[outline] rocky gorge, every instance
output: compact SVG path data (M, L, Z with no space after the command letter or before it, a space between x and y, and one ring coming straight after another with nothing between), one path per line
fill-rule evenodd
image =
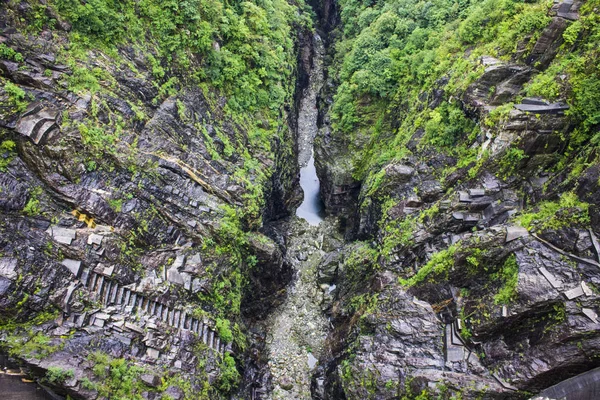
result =
M596 399L600 349L600 162L600 72L597 65L600 28L598 1L359 1L351 0L226 2L214 1L9 0L0 6L0 346L3 362L0 389L16 400L36 381L52 398L97 399Z

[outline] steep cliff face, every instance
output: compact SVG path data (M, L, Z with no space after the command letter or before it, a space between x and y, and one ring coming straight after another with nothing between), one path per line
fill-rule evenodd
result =
M2 349L47 376L47 381L62 393L81 398L190 398L218 398L238 386L246 342L242 312L254 309L257 300L264 311L268 306L263 297L277 291L289 276L280 245L260 232L266 223L289 213L296 200L298 168L294 157L293 106L297 32L308 29L303 6L278 1L260 6L248 3L233 7L220 2L111 2L10 2L1 5L0 30L0 311Z
M327 399L526 398L564 380L599 367L600 210L599 123L599 1L378 1L249 2L125 0L50 1L5 1L0 12L0 347L62 394L78 398L309 398ZM319 131L315 143L315 161L329 218L316 228L288 216L299 203L297 136L301 119L298 110L314 70L313 28L323 37L325 82L317 98Z
M341 23L329 76L333 89L317 151L324 200L330 212L344 215L348 235L360 240L324 257L323 267L337 277L335 295L328 311L337 329L330 335L330 355L324 359L312 385L317 398L499 398L524 398L558 382L598 366L598 268L599 264L597 183L598 153L598 72L596 63L598 40L597 2L461 2L457 4L390 1L375 5L340 0Z

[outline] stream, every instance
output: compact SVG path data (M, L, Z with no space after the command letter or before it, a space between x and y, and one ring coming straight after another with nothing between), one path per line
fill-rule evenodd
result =
M317 225L323 220L324 206L320 196L320 186L314 162L314 140L318 132L318 117L317 96L323 85L324 79L323 63L324 55L324 47L321 37L315 33L312 40L314 53L312 59L312 63L308 86L303 90L298 115L298 162L301 169L300 174L300 185L304 193L304 198L302 203L296 211L297 216L304 219L311 225Z
M323 62L324 50L321 38L315 33L312 43L314 51L308 85L302 94L298 118L298 156L301 173L300 183L304 193L303 203L297 210L295 219L291 221L289 235L287 241L287 258L294 271L294 277L287 291L287 296L281 305L274 310L267 320L266 352L268 357L268 366L272 379L273 389L269 396L270 399L311 399L310 389L312 373L322 352L329 328L329 324L321 309L324 298L329 295L329 287L319 287L316 278L316 270L324 253L323 240L335 234L332 221L322 219L323 207L319 193L319 184L314 163L313 142L318 131L317 120L317 96L323 84Z

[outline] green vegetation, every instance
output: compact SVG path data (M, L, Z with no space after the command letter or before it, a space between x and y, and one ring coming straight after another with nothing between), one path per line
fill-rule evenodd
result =
M509 304L516 299L518 293L517 292L518 279L519 267L514 254L508 257L502 266L499 272L492 276L492 280L500 280L503 284L498 293L494 297L494 302L497 304Z
M53 320L58 316L58 312L47 311L35 315L23 323L17 316L9 317L11 313L7 312L0 316L0 331L7 333L6 339L0 342L0 349L7 351L9 355L16 357L30 357L38 359L43 359L61 349L64 345L61 339L53 339L41 333L33 328L41 326ZM26 294L13 311L17 314L23 310L23 306L30 297Z
M10 162L12 161L16 154L15 149L17 144L12 140L8 139L0 142L0 172L5 172Z
M126 43L136 43L142 47L153 42L157 43L156 53L148 56L154 78L161 80L167 78L168 86L174 85L175 81L165 66L181 71L199 63L200 65L189 78L199 83L206 82L217 88L225 90L228 95L228 105L234 109L249 112L265 108L277 109L287 95L287 82L292 74L287 66L293 64L293 44L290 33L293 26L310 24L302 2L297 7L280 0L273 0L257 4L246 2L234 5L219 0L163 1L152 0L134 1L95 0L84 3L74 0L49 2L60 14L72 23L74 32L70 39L80 48L101 48L114 55L115 46ZM94 69L91 73L76 72L77 87L93 91L97 89L97 75Z
M222 362L220 365L220 375L218 385L219 389L224 392L228 392L234 388L238 385L241 377L239 373L236 368L235 360L230 354L226 353L223 358Z
M382 206L382 217L379 223L380 230L385 233L383 241L379 250L381 255L388 260L397 251L399 246L405 247L410 245L412 241L413 232L417 224L417 218L408 216L401 220L394 219L389 216L389 212L396 204L395 200L388 198Z
M372 4L351 0L340 1L342 24L340 31L341 39L336 45L336 57L333 65L339 72L339 87L334 98L332 119L335 131L350 138L350 144L360 143L362 147L354 149L355 176L361 180L368 175L378 173L383 164L406 155L406 143L418 128L425 131L421 146L433 146L451 154L466 155L480 129L465 114L456 101L448 100L459 97L464 90L482 71L476 60L480 56L486 54L498 57L508 57L513 53L520 38L527 37L531 46L551 19L546 15L547 5L543 2L530 4L509 0L483 2L439 0L433 2L393 0ZM442 79L448 82L440 105L432 110L416 102L406 103L408 99L416 99L439 86ZM465 58L465 51L469 46L472 52ZM398 128L391 128L391 122Z
M98 379L93 382L86 382L87 385L98 391L99 395L109 398L113 398L142 399L141 392L149 390L138 377L144 372L143 368L134 365L122 358L113 358L99 351L91 353L87 359L93 363L93 370L94 376Z
M66 380L74 377L74 373L73 369L65 370L59 367L52 367L52 366L47 369L46 378L49 383L58 385L65 382Z
M5 59L6 59L18 62L23 62L24 60L22 54L9 47L5 44L4 43L0 43L0 58Z
M541 231L550 229L554 230L575 225L590 226L590 219L588 211L590 205L580 201L575 193L567 192L562 194L558 201L545 201L536 205L537 212L532 212L524 213L517 217L517 221L528 230Z
M42 187L34 187L30 192L28 201L23 209L23 213L29 216L36 216L41 213L40 202L39 198L42 193Z
M216 329L218 333L220 338L226 343L229 343L233 341L233 334L230 328L230 321L228 320L218 318L216 321Z
M506 179L514 175L515 172L517 171L522 160L527 158L523 150L513 147L511 147L506 150L504 154L498 163L498 171L497 175L502 178Z
M454 256L458 249L459 249L458 244L454 244L445 249L433 254L430 260L418 270L415 275L407 279L400 279L400 283L405 286L412 286L424 282L433 273L437 277L441 276L442 279L447 278L449 270L454 266Z
M7 105L14 108L16 112L21 112L25 110L29 102L27 100L27 96L24 90L17 85L13 84L12 82L6 81L3 87L4 91L8 97ZM0 84L3 80L0 76Z

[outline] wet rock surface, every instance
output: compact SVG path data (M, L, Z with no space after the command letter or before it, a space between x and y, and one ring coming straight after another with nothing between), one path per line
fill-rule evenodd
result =
M269 398L276 399L311 399L310 384L315 361L323 354L324 344L329 328L329 323L323 313L321 307L323 300L328 294L330 286L321 284L317 281L318 264L324 254L323 247L324 235L335 235L335 221L327 219L317 227L310 226L305 222L295 220L288 237L287 256L295 271L294 279L288 288L285 300L282 305L276 308L266 322L266 350L268 354L268 366L273 382L273 390Z
M318 278L324 283L335 279L336 287L326 312L334 327L327 338L327 347L312 380L313 396L319 399L381 399L417 396L425 390L445 398L458 394L464 398L516 399L527 398L543 389L598 366L593 354L598 354L598 315L600 303L595 290L600 260L593 244L598 235L597 224L566 224L558 229L539 228L543 221L537 221L527 229L519 224L518 216L542 201L557 201L560 191L574 190L582 201L589 201L590 221L597 221L596 171L595 161L586 167L577 184L565 184L565 176L553 177L547 171L556 160L552 155L566 150L573 127L566 103L524 96L524 87L553 61L562 42L562 34L581 6L576 2L556 2L550 11L551 21L534 44L510 60L485 56L477 58L482 68L477 79L464 90L459 105L464 114L480 123L482 134L471 147L478 150L478 160L441 178L437 172L456 164L456 158L436 152L425 143L425 132L419 128L406 145L411 153L376 168L377 190L373 196L372 181L360 182L351 179L357 167L348 148L361 148L366 132L352 132L352 140L325 125L317 141L317 166L323 178L323 196L330 212L341 212L348 220L350 238L364 241L346 244L337 251L324 256ZM420 95L418 108L435 110L444 103L447 80L440 79L429 92ZM500 174L497 162L511 146L525 155L510 168L523 179ZM509 263L515 271L511 298L501 297L507 285L504 274ZM498 109L505 110L500 122L484 123ZM574 218L581 212L580 207L562 211ZM389 125L401 124L391 116ZM406 237L393 236L400 230Z
M358 177L353 151L367 145L370 131L337 136L329 116L336 77L327 76L330 30L319 36L301 32L296 109L282 111L282 136L272 139L272 156L257 150L250 163L226 147L233 141L246 149L251 133L225 115L225 98L210 98L198 87L178 86L175 93L165 94L151 81L152 67L134 48L122 48L124 66L110 65L98 54L90 53L90 67L105 69L115 78L114 92L88 95L66 91L64 80L74 72L60 61L51 34L27 37L3 27L0 40L26 55L27 65L0 59L1 76L22 87L31 102L19 112L13 107L0 109L0 127L17 149L0 153L7 166L0 171L0 311L19 323L36 314L46 317L18 331L29 345L18 357L24 368L41 378L54 368L73 372L52 385L63 395L91 400L103 397L85 380L111 372L95 370L95 351L145 368L138 376L145 399L185 398L186 394L172 382L178 378L199 389L206 383L221 386L225 357L235 357L243 377L236 399L386 399L417 396L425 390L446 397L505 399L563 396L579 380L593 389L600 346L599 166L584 164L575 182L568 182L563 171L551 171L557 155L568 150L574 126L564 102L524 96L526 85L556 57L568 26L577 19L581 3L565 1L552 5L549 26L513 59L478 56L481 73L455 98L462 114L481 125L481 134L472 142L478 158L459 168L457 158L424 146L425 130L416 129L402 158L382 162L376 193ZM298 173L313 157L329 217L315 226L290 215L299 202ZM557 201L567 190L589 204L589 225L576 223L545 227L546 219L585 214L576 203L523 227L517 217L542 201ZM436 111L448 101L448 79L442 78L414 100L421 108ZM247 198L265 197L240 226L231 225L231 208L243 209ZM325 1L317 11L323 27L336 25L335 2ZM112 142L91 135L94 124L115 128L127 128ZM241 276L229 275L233 266L242 266L248 283L240 298L229 294ZM242 315L227 324L216 306L227 307L240 302ZM518 149L519 160L509 160L510 173L501 173L496 162L511 148ZM246 258L231 260L232 247L215 249L222 238L247 250ZM381 228L389 220L407 224L405 237ZM250 184L260 178L259 170L269 171L268 181L256 193ZM19 344L19 337L2 330L0 343ZM499 109L503 114L500 122L487 123ZM57 27L68 32L69 24L57 18ZM253 232L238 244L240 230ZM10 98L6 89L0 88L0 101ZM397 120L383 129L397 130ZM430 275L418 275L427 266Z

